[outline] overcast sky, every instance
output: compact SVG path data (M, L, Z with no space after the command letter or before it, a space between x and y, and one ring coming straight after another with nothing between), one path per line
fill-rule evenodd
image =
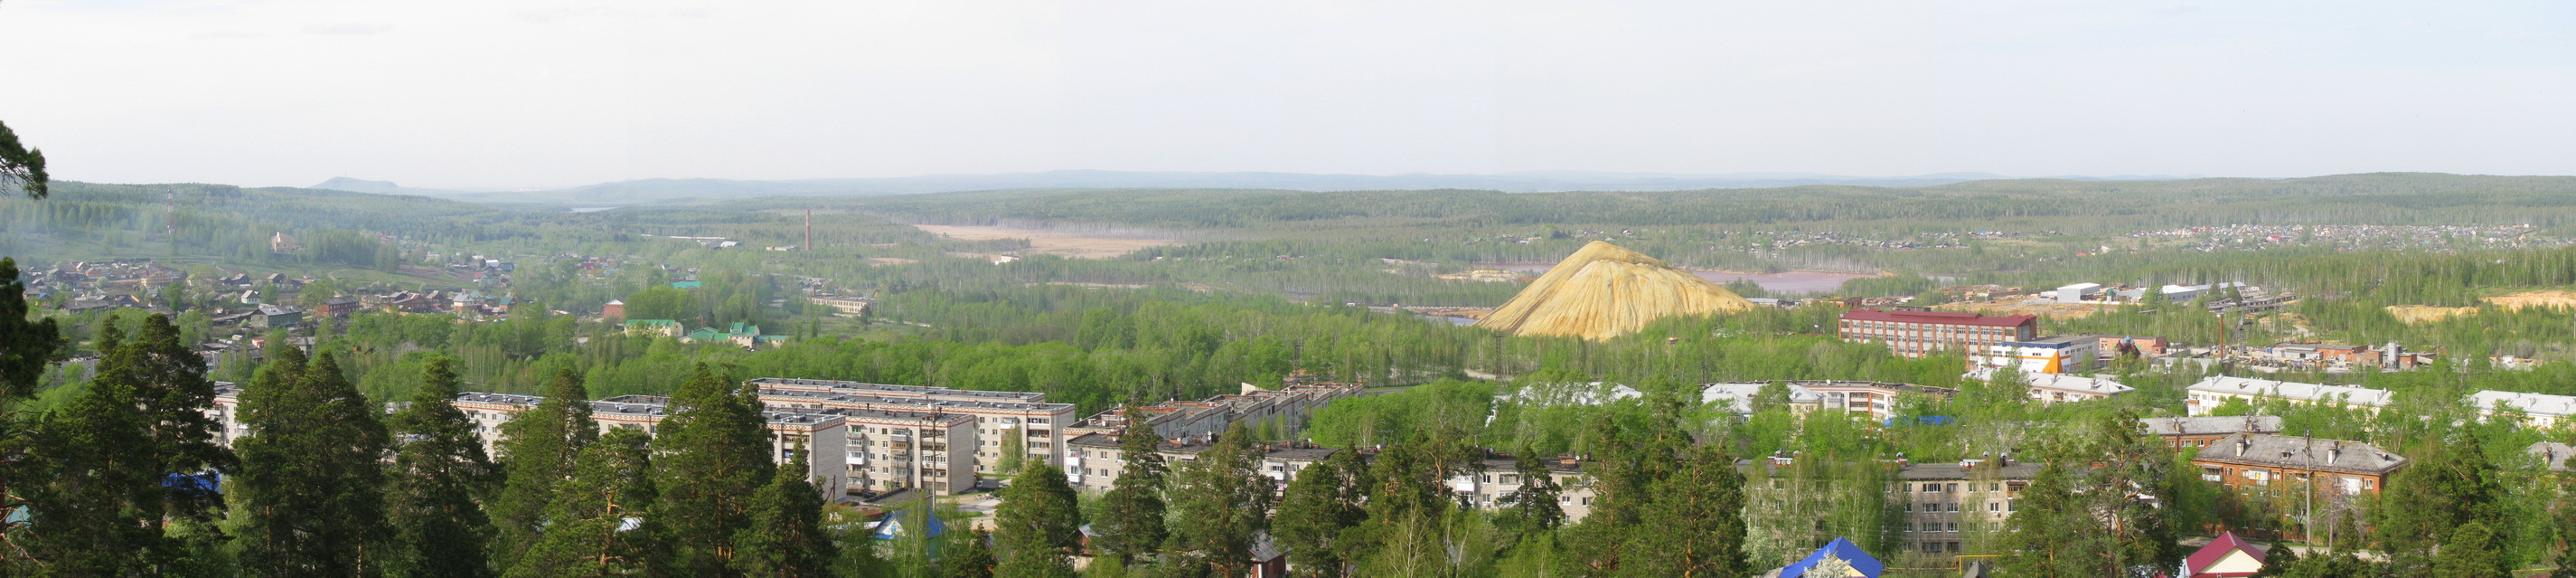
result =
M1801 172L1872 176L1980 170L2011 175L2129 174L2291 176L2378 171L2576 175L2576 2L2146 2L1286 1L738 1L0 0L0 120L47 153L57 179L307 186L333 176L391 180L414 187L536 187L655 177L809 178L1055 170L1266 171L1387 174L1575 170L1678 173Z

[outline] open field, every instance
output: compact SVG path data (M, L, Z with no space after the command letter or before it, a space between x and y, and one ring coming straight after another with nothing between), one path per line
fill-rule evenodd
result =
M2482 300L2510 310L2517 310L2528 307L2554 308L2576 308L2576 291L2562 290L2542 290L2521 292L2493 297L2487 297Z
M913 225L926 232L946 236L953 239L974 241L981 240L1026 239L1030 244L1029 253L1058 255L1073 258L1103 259L1115 257L1146 248L1178 244L1178 240L1168 239L1111 237L1033 229L995 226Z

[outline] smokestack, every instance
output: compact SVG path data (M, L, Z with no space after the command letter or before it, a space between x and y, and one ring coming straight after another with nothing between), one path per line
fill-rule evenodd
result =
M804 219L804 244L802 249L806 251L811 251L813 246L811 224L811 209L806 209Z

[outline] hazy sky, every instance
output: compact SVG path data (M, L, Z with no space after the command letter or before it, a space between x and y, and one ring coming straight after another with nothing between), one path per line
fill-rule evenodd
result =
M343 175L427 187L542 187L650 177L795 178L1083 169L1372 173L1573 170L1691 173L1794 171L1852 175L1985 171L2014 175L2173 174L2287 176L2394 170L2502 174L2576 174L2576 2L2147 2L1287 1L738 1L0 0L0 119L47 153L58 179L300 186Z

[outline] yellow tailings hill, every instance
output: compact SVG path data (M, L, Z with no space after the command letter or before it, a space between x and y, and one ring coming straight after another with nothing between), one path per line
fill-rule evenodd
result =
M1593 241L1559 263L1501 307L1474 326L1521 335L1577 336L1598 341L1637 331L1654 320L1669 316L1745 311L1755 305L1710 280L1668 266L1652 257L1601 241Z

